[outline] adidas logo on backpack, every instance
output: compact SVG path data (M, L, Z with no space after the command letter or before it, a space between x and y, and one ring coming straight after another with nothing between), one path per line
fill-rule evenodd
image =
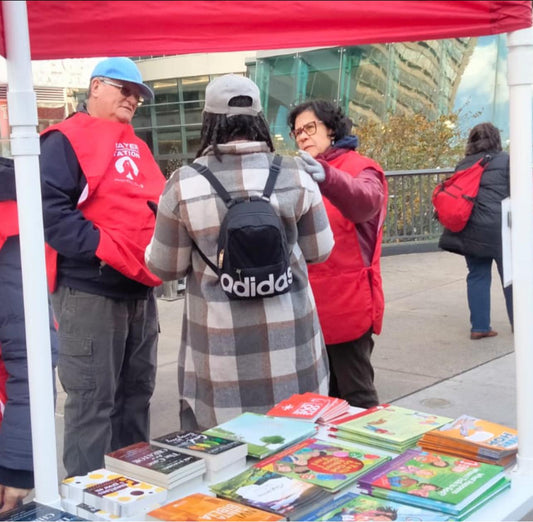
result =
M222 289L230 299L244 299L272 297L288 292L293 281L290 263L290 255L285 230L280 218L270 203L270 197L280 170L281 156L276 155L270 168L269 175L262 196L256 197L232 199L220 182L208 168L193 162L191 166L206 178L223 200L228 210L221 224L217 248L217 262L216 266L198 249L201 256L218 276Z

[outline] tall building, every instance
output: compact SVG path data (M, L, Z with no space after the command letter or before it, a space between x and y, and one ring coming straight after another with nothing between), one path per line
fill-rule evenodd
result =
M133 122L139 135L149 144L164 173L168 175L179 165L193 160L198 148L205 88L209 81L220 74L230 73L245 74L254 80L261 90L263 107L274 137L276 148L282 151L295 149L288 136L287 115L294 105L311 98L327 98L340 105L357 125L366 121L385 122L389 114L423 114L429 119L460 111L460 123L466 130L478 121L490 120L501 129L504 141L508 132L507 85L503 74L506 64L505 34L479 38L463 38L344 47L297 49L139 58L137 62L145 79L155 90L155 101L139 108Z

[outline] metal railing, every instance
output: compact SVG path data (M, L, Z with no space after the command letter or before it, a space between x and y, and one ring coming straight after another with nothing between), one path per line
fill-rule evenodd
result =
M446 168L442 169L434 169L403 171L389 171L385 172L389 191L387 216L384 227L383 243L400 243L432 240L438 238L442 231L442 227L433 215L433 206L431 202L431 195L436 185L446 177L453 173L454 168Z
M409 245L413 246L427 241L436 240L442 232L442 226L433 216L433 206L431 200L432 193L436 185L446 177L453 173L454 168L445 168L441 169L434 169L403 171L389 171L385 172L388 185L388 209L384 228L383 247L398 245L404 246ZM174 300L183 296L183 281L172 281L164 283L159 290L158 297L167 300ZM390 253L398 253L403 252L396 249Z

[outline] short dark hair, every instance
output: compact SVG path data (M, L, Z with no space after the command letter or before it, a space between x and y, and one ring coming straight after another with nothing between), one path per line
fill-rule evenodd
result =
M498 152L502 151L500 131L490 122L484 122L475 126L470 130L465 150L465 155L470 155L482 152Z
M213 146L215 157L220 160L221 155L217 145L226 143L233 140L242 139L252 141L265 141L273 153L274 147L270 133L268 124L262 112L256 116L244 115L228 115L204 112L200 140L200 145L196 158L200 157L208 146ZM246 96L239 96L231 99L230 104L234 106L250 106L250 97Z
M333 140L336 141L350 134L354 123L343 113L342 109L331 102L321 99L317 99L301 103L291 110L288 117L288 124L291 130L294 131L295 121L300 114L307 110L312 110L315 114L333 134Z

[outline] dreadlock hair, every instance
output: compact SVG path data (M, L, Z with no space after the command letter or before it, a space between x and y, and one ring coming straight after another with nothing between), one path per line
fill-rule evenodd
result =
M271 152L275 151L267 122L262 112L256 116L244 115L233 115L217 114L204 112L200 140L200 146L196 158L200 157L208 146L212 146L216 158L220 161L222 156L217 145L240 139L251 141L263 141L267 143ZM228 105L246 107L250 106L250 97L246 96L235 96L230 101Z
M470 155L482 152L501 152L502 150L500 131L490 122L484 122L473 127L470 131L465 150L465 155Z
M332 135L333 141L337 141L346 136L351 134L351 130L353 126L353 122L344 114L341 108L329 101L321 99L316 99L302 103L293 108L289 114L288 119L288 124L291 130L294 131L295 120L300 114L308 110L313 111L319 120L331 131Z

